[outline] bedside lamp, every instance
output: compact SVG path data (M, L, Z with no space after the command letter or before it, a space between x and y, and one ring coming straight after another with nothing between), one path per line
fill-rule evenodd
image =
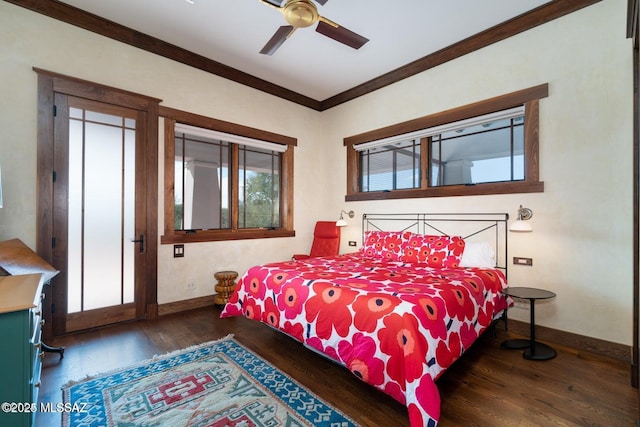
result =
M348 212L344 210L341 210L340 217L338 221L336 221L336 226L339 227L344 227L348 225L347 221L344 219L343 214L345 214L350 218L354 218L355 214L353 210L348 211Z
M521 204L518 210L518 216L516 221L511 224L509 230L513 232L532 232L532 226L527 222L532 216L532 210L528 208L524 208Z

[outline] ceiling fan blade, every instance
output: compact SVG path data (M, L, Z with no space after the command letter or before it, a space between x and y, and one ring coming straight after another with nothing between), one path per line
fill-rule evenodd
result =
M280 7L282 3L283 0L258 0L262 3L273 6L278 7Z
M273 55L280 46L292 35L295 30L294 26L281 26L275 33L271 38L265 45L260 52L262 54L269 55Z
M325 5L326 4L328 0L317 0L315 1L321 5Z
M353 48L358 49L370 40L333 22L325 18L321 17L318 23L316 31L337 41Z

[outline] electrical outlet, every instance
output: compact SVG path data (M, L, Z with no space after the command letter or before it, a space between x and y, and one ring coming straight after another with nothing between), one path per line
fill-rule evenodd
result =
M524 309L528 309L529 307L529 303L527 300L523 300L514 298L514 307Z
M513 257L513 264L516 265L532 266L533 265L533 261L532 258L518 257Z
M187 290L191 291L195 290L195 284L191 282L187 284Z

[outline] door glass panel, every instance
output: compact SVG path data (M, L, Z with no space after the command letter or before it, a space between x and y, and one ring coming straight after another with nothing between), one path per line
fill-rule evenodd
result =
M81 311L82 303L82 192L82 170L83 121L69 120L69 152L68 156L69 168L68 213L68 268L67 272L68 280L68 312L76 312ZM70 109L76 112L81 111L77 109Z
M68 264L68 313L76 312L134 302L134 254L137 247L129 242L134 235L135 175L135 129L125 129L123 117L84 110L83 117L77 118L76 112L72 112L69 125L69 179Z
M84 110L79 108L75 108L71 107L69 110L69 114L70 118L82 119L83 118Z
M133 126L133 129L129 128L124 130L124 168L123 172L124 182L123 189L124 193L123 198L123 244L122 248L123 254L123 273L122 277L123 285L123 303L133 302L135 285L134 281L135 273L134 267L135 253L138 249L137 245L131 243L129 237L133 237L138 240L140 236L135 236L135 139L136 135L135 130L135 120L131 119L125 119L125 127Z

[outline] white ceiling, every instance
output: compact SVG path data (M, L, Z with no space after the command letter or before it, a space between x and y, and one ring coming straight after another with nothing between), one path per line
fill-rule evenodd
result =
M281 13L255 0L193 0L194 4L181 0L61 0L65 3L185 49L313 99L321 101L343 92L528 11L549 2L544 0L330 0L323 6L316 4L320 14L369 39L361 49L355 50L316 32L314 27L299 29L272 57L258 53L279 27L286 24Z

